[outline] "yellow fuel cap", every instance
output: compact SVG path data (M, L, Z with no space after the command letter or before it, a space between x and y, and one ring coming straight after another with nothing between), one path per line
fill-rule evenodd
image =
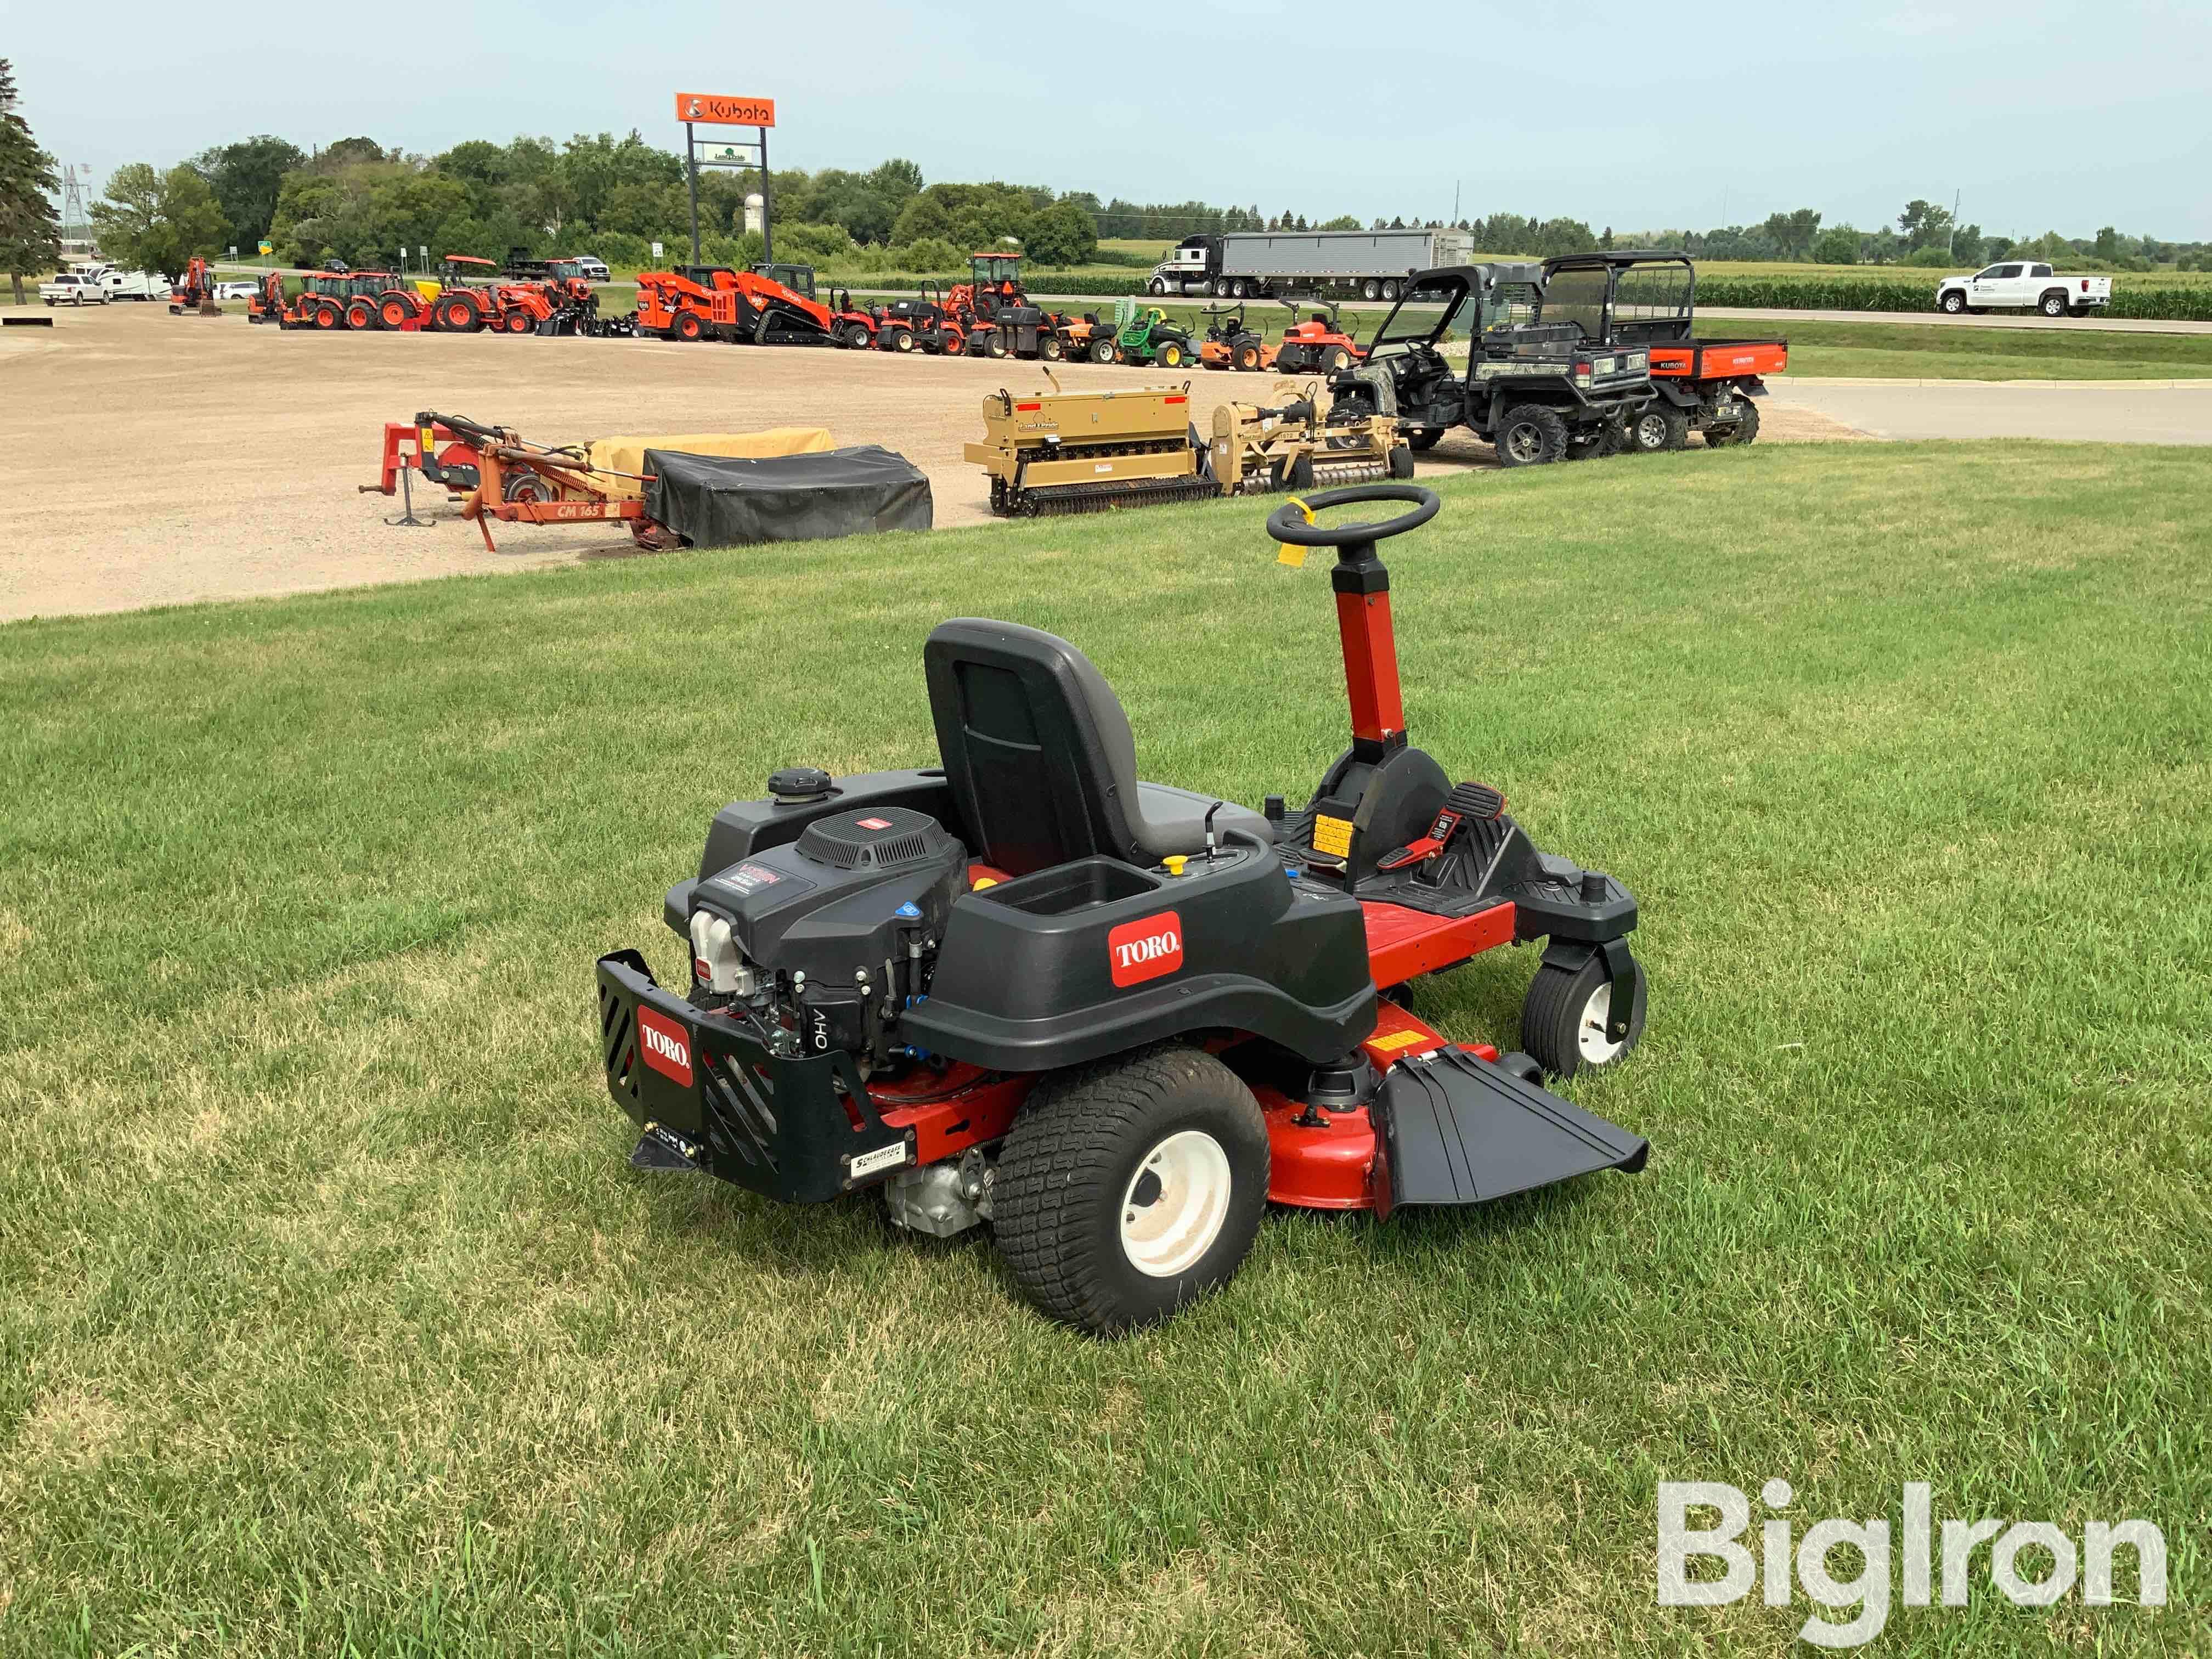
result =
M1187 855L1174 854L1164 856L1163 862L1170 875L1173 877L1182 876L1187 860Z

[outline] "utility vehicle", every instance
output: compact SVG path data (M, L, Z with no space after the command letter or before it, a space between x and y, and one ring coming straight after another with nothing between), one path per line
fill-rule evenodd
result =
M1396 418L1409 426L1412 447L1425 451L1454 426L1464 426L1494 446L1501 465L1515 467L1615 452L1627 444L1627 423L1654 400L1648 352L1642 349L1607 349L1592 345L1580 321L1549 313L1543 266L1531 262L1462 266L1422 271L1376 333L1364 368L1339 374L1333 384L1340 403ZM1468 342L1464 368L1446 356Z
M1756 400L1767 395L1764 377L1787 370L1788 341L1781 337L1699 338L1694 334L1695 266L1688 256L1666 250L1613 250L1559 256L1543 262L1541 317L1547 322L1575 324L1589 349L1647 352L1655 398L1626 422L1627 448L1644 453L1684 448L1692 432L1702 432L1708 447L1752 443L1760 427Z

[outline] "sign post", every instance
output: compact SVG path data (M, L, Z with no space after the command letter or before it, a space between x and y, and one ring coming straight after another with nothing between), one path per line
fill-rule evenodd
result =
M709 157L707 166L742 166L749 164L735 154L741 148L757 148L763 183L764 260L772 260L772 189L769 172L768 131L775 123L775 101L768 99L678 92L676 95L676 112L685 131L687 186L694 264L702 263L697 200L697 175L699 165L696 125L753 126L758 135L751 146L723 143L719 155Z

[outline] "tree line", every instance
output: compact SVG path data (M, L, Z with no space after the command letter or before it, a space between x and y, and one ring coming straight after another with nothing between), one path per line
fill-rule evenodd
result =
M131 263L173 270L191 256L235 246L248 256L264 240L286 263L399 268L453 253L596 254L611 264L647 264L658 241L669 260L689 253L690 209L683 160L631 133L579 135L563 143L526 135L505 144L471 139L432 156L410 155L362 136L310 151L270 134L209 149L166 173L143 162L118 168L90 215L104 249ZM846 269L947 269L970 248L1014 244L1042 266L1082 265L1097 254L1095 198L1006 183L927 183L915 162L895 157L866 172L823 170L701 168L696 191L703 252L720 264L757 260L761 238L746 235L746 197L767 193L778 253Z
M690 206L682 159L630 133L465 141L434 155L409 155L364 135L313 149L266 133L212 147L165 171L143 161L118 168L89 216L108 258L173 275L195 254L252 253L264 240L288 264L411 268L448 253L596 254L611 264L637 266L689 252ZM703 254L714 264L748 264L762 257L761 237L746 232L746 197L769 194L777 254L841 271L945 271L976 247L1016 246L1039 267L1149 264L1153 254L1100 248L1101 239L1169 246L1188 235L1240 231L1446 228L1437 219L1329 217L1201 202L1140 203L1030 184L927 182L914 161L893 157L866 171L701 168L697 189ZM1911 200L1891 225L1864 231L1808 208L1772 214L1756 224L1618 233L1574 219L1501 213L1456 221L1480 254L1538 258L1618 246L1664 246L1707 259L1971 267L2012 254L2109 270L2212 268L2212 244L2168 242L2106 227L2092 238L1991 235L1928 200ZM59 258L53 163L15 112L13 79L0 59L0 267L20 277Z
M1942 269L1972 268L2013 257L2068 264L2080 270L2148 272L2168 266L2185 270L2212 269L2212 244L2165 241L2148 235L2128 235L2108 225L2088 238L2069 238L2052 229L2032 239L1984 233L1980 224L1957 222L1951 209L1917 198L1905 204L1894 223L1864 231L1846 222L1823 227L1821 213L1809 208L1771 215L1759 224L1731 226L1705 232L1669 229L1635 233L1634 245L1678 247L1695 257L1717 260L1886 265Z

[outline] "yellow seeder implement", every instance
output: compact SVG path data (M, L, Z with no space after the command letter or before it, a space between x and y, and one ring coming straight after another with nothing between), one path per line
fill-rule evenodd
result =
M1191 422L1188 382L1180 386L1020 395L1001 391L984 399L985 440L964 445L964 458L984 467L990 477L991 510L996 514L1028 516L1089 512L1206 497L1217 492L1200 465L1205 453Z

